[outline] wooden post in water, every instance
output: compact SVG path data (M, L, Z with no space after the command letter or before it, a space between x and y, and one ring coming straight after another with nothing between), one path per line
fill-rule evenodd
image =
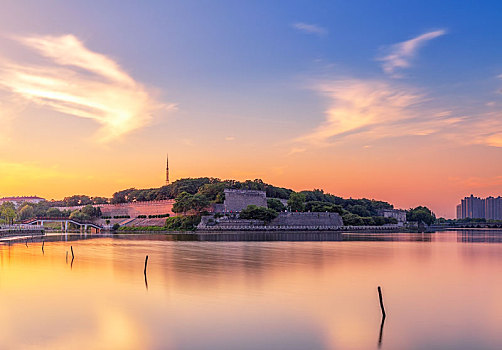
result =
M68 261L68 251L66 251L66 264Z
M144 273L146 277L147 265L148 259L148 255L146 255L144 267Z
M44 252L44 242L46 241L43 241L42 244L42 249L41 247L43 254Z
M74 254L72 246L71 246L72 260L74 259Z
M384 307L382 294L381 289L381 287L379 285L377 288L379 297L379 301L382 313L383 320L384 318L385 320L386 314Z

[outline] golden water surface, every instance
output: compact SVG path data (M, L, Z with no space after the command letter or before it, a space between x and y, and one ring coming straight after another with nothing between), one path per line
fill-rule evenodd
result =
M441 232L426 235L395 234L379 241L347 236L343 241L320 242L223 242L177 241L166 235L151 236L105 237L68 241L63 237L46 238L42 252L42 243L33 241L0 245L0 349L376 349L502 349L502 242L502 232ZM382 286L387 316L381 333L381 315L376 288ZM149 255L146 281L143 273L145 255ZM76 257L72 264L70 245Z

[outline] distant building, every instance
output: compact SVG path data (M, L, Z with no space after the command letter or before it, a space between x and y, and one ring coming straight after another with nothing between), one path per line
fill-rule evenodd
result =
M239 212L246 208L249 205L254 205L263 207L267 207L266 191L250 190L226 189L224 191L225 196L224 205L224 212Z
M406 212L405 210L397 209L383 209L378 212L380 216L382 216L388 218L395 218L398 222L398 224L403 224L407 221L406 216Z
M471 197L466 197L461 201L462 209L462 218L485 218L485 200L478 197L474 197L471 193Z
M485 218L488 220L502 220L502 197L498 196L500 197L495 198L490 196L485 199Z
M16 208L17 208L23 203L27 202L36 204L46 200L45 199L40 197L34 196L24 196L20 197L6 197L0 198L0 205L4 203L9 202L13 203Z
M488 197L484 199L482 198L476 197L471 194L471 196L463 198L460 204L456 208L457 219L476 218L491 220L502 220L502 197Z

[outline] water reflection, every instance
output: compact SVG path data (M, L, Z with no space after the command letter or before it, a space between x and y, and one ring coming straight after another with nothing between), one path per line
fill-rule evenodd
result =
M383 335L383 331L386 317L384 316L382 316L380 326L379 336L378 341L378 348L381 348Z
M244 241L224 241L189 235L128 235L82 238L52 236L26 243L0 245L0 330L1 348L74 349L370 349L379 347L383 349L472 348L496 349L502 346L502 247L492 235L460 231L422 234L337 234L324 241L315 241L322 236L303 237L293 234L284 241L256 241L256 236ZM382 284L388 319L382 319L376 288ZM64 262L73 246L75 264ZM489 244L472 244L481 238Z
M502 230L459 230L457 234L458 240L459 242L472 243L502 243Z

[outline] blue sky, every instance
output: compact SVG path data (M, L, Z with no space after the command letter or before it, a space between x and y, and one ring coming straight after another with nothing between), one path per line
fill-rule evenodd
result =
M502 150L502 44L502 2L492 1L185 1L5 1L0 6L0 77L5 83L0 88L0 100L5 128L0 163L13 169L26 168L47 174L48 183L66 183L59 190L43 194L56 197L97 188L100 195L109 195L120 188L155 186L162 175L156 168L167 148L173 156L174 176L258 177L298 189L321 187L340 195L363 196L393 201L397 206L406 207L426 202L445 216L452 215L456 201L465 194L501 194L500 165L486 164ZM85 99L84 106L68 106L68 101L54 99L54 91L42 97L21 91L15 73L36 72L42 79L60 74L73 84L67 95ZM92 176L77 183L78 173L58 180L58 171L75 167L75 159L89 156L99 154L95 159L104 175L98 180ZM16 185L12 180L10 191L37 191L45 183L28 178ZM72 160L63 160L55 156L64 142L71 143ZM99 92L90 96L74 87L92 86L100 75ZM126 169L125 165L132 156L148 174ZM86 115L85 107L101 105L103 116ZM342 173L338 164L347 164L358 176ZM402 194L417 184L430 189ZM433 163L432 175L416 164ZM444 189L441 199L429 200L439 189ZM309 172L298 171L297 164L308 164ZM454 159L456 154L465 154L464 165ZM70 61L95 57L78 66ZM0 179L15 177L6 169ZM127 119L114 118L127 109ZM228 152L226 157L218 156L216 150ZM43 51L50 44L54 52ZM34 149L32 143L44 143Z

